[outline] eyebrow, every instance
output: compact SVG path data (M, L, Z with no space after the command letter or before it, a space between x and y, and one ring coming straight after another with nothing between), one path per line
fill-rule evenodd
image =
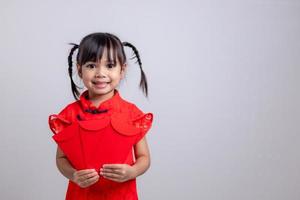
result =
M84 64L95 64L97 63L92 61L88 61Z
M109 60L105 59L104 61L103 59L103 62L110 63L115 63L117 62L113 60ZM98 63L93 61L90 61L86 62L86 64L94 64Z

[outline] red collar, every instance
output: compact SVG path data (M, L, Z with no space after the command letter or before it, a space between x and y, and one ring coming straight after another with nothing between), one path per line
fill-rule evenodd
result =
M122 99L117 89L115 89L114 92L114 96L102 102L98 107L98 109L96 106L92 105L92 103L88 98L88 90L84 91L81 95L79 100L84 112L87 112L95 114L109 111L114 110L119 110L120 106L119 104Z

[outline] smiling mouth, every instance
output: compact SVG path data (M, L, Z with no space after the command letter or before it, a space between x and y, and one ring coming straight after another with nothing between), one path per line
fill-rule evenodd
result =
M93 84L98 88L105 88L108 84L110 82L97 82L99 81L95 82L92 81Z

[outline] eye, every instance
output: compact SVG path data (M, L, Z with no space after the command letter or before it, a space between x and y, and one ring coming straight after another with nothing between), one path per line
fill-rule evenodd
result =
M106 64L107 68L111 68L110 69L116 66L115 65L114 63L107 63L107 66Z
M96 65L91 63L88 63L86 66L86 68L93 69L97 66Z

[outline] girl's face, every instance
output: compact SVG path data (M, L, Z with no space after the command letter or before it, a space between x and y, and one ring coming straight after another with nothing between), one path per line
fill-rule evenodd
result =
M119 84L120 80L124 77L126 65L121 65L117 58L116 63L112 61L107 60L107 51L104 51L101 60L96 62L89 61L82 65L77 65L78 72L85 86L89 92L90 98L94 97L107 96L113 96L114 90Z

